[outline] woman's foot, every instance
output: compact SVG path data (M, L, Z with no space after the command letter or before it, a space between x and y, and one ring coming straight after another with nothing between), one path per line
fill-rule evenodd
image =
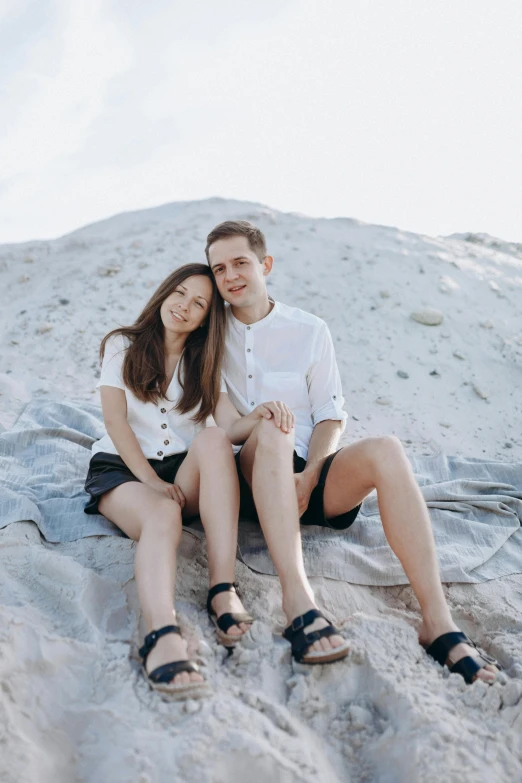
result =
M424 618L419 633L419 643L425 648L432 644L438 637L446 633L453 632L457 632L460 630L452 620L441 622L434 624L429 624ZM451 666L463 658L468 656L472 658L480 665L484 663L484 660L477 649L470 645L465 643L459 643L452 648L446 660L446 665ZM486 663L476 674L472 680L480 679L487 683L494 682L500 670L493 663Z
M307 653L314 652L330 652L343 645L346 645L346 641L340 634L335 634L330 636L321 638L309 646L306 651ZM303 615L311 609L318 609L313 601L309 599L301 602L283 607L289 624L290 625L296 617ZM308 633L326 628L329 624L325 618L321 617L316 619L302 630L306 633Z
M154 647L148 655L146 662L146 669L148 675L157 668L166 664L188 659L187 643L179 634L169 633L158 639ZM206 682L200 673L193 672L181 672L174 677L170 682L174 685L179 686L184 686L194 683L200 684Z
M211 609L216 613L218 619L224 614L230 613L235 614L245 614L246 611L234 588L217 594L211 599L210 604ZM251 623L242 622L237 625L233 625L227 629L226 634L231 637L239 638L250 629Z

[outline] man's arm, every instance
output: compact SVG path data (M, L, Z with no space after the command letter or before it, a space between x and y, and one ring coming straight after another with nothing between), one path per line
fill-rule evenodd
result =
M300 517L305 511L308 506L311 493L318 483L321 469L326 458L336 450L342 429L342 421L325 420L318 423L313 430L310 442L306 466L303 472L295 475L296 488Z

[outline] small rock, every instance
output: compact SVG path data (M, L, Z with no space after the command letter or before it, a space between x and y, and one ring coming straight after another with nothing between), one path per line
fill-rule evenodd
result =
M452 425L448 422L443 421L439 422L439 425L445 428L450 428L451 426Z
M428 307L422 310L413 312L410 317L417 322L429 326L436 326L441 324L444 317L442 312L433 308Z
M199 711L199 706L198 702L192 699L190 699L185 702L184 707L184 712L190 714L192 714Z
M58 300L61 305L66 305L70 303L70 300L69 300L65 298L62 298Z
M439 372L435 369L429 373L431 375L429 376L437 377L441 377Z
M386 290L380 290L379 293L380 297L384 299L389 298L390 298L390 293Z
M475 384L473 384L473 390L476 394L479 397L484 400L486 400L489 398L489 394L484 390Z
M53 325L48 322L47 322L43 324L36 330L37 335L38 334L43 334L49 332L53 329Z
M500 292L500 288L498 284L494 281L490 280L489 283L489 287L495 292Z
M456 349L453 353L453 356L458 359L463 360L465 359L465 356L458 351Z
M408 379L409 377L408 373L404 371L400 370L397 371L397 376L404 379Z
M108 277L113 276L117 274L121 271L121 267L116 265L112 266L102 267L98 268L98 275L102 277Z
M18 279L18 283L22 283L21 284L28 282L30 279L29 275L23 274Z
M359 418L353 415L352 414L352 419L356 421L359 421Z
M439 290L443 293L450 293L453 291L458 289L459 287L458 283L450 276L441 276L439 284Z
M505 442L504 447L504 448L509 449L513 448L513 444L510 442Z
M485 329L493 329L494 327L494 323L490 320L485 320L487 321L483 321L479 322L479 326Z
M390 405L392 401L391 401L390 397L380 396L376 398L375 402L380 405L386 405L384 406Z
M440 336L445 339L449 339L451 336L452 335L448 332L441 332L441 334Z

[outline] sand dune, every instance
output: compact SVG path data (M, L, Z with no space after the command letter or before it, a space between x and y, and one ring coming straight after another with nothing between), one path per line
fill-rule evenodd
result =
M0 778L7 783L129 783L264 781L337 783L348 781L485 783L522 780L522 577L514 576L479 585L449 585L445 588L457 622L506 666L508 685L466 687L458 676L445 677L417 644L418 605L409 587L368 588L317 578L313 582L320 605L345 626L354 648L346 662L310 671L291 663L288 645L276 634L283 621L278 580L252 572L239 562L237 572L247 607L258 619L243 647L226 660L203 610L208 576L205 543L185 534L176 585L181 622L213 685L214 697L204 702L167 703L151 692L140 673L136 655L141 631L133 573L133 543L125 539L95 538L59 545L48 545L28 521L0 530ZM349 419L343 442L386 433L399 435L410 454L450 453L512 461L522 460L522 247L480 234L431 238L347 219L325 220L278 212L257 204L211 199L119 215L56 240L0 246L2 357L0 380L0 430L10 428L28 399L96 399L99 339L117 323L131 323L158 282L179 263L202 260L205 234L226 216L252 219L266 232L276 262L269 287L274 298L312 311L329 322L336 346Z

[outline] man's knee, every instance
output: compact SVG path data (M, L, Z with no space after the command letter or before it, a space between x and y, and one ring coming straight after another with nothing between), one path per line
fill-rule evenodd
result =
M399 438L393 435L386 435L384 436L372 437L365 439L365 455L373 467L378 470L384 469L388 470L393 467L409 465L402 443Z
M288 452L293 453L294 445L294 433L285 433L278 427L274 423L272 419L261 419L256 426L256 433L257 437L256 448L256 454L259 450L264 453L279 454Z

